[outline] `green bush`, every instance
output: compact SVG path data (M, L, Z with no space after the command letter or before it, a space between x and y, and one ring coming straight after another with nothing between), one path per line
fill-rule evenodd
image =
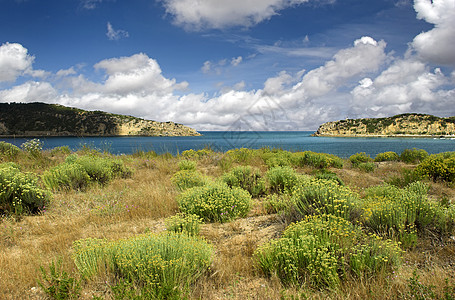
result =
M191 149L189 150L183 151L181 155L185 158L188 159L198 159L210 156L214 154L214 151L208 148L204 148L206 149L195 150Z
M187 291L196 280L207 271L212 262L213 256L213 247L204 240L200 238L183 234L169 232L157 235L144 234L123 240L109 242L95 239L79 240L74 243L74 261L80 272L90 278L106 268L118 278L133 283L146 293L150 299L179 299L182 293Z
M188 170L192 171L196 170L197 163L195 161L187 160L180 160L178 164L179 170Z
M447 152L445 153L435 154L431 155L424 160L417 166L415 170L416 174L421 176L425 176L435 181L437 180L441 180L449 182L455 182L455 152Z
M62 268L62 262L60 258L57 262L52 261L49 267L49 274L44 267L40 266L42 280L38 280L38 285L43 289L47 296L51 299L56 299L60 300L67 299L79 299L81 289L79 281L72 277L66 272Z
M253 197L257 197L261 195L265 192L265 181L262 177L259 169L254 168L250 166L239 166L232 169L229 173L225 173L222 177L222 181L226 183L229 187L239 187L243 189L248 191Z
M416 173L415 170L412 170L404 168L400 171L401 174L397 176L391 176L387 181L388 184L393 185L400 188L404 188L405 187L411 183L423 180L423 176Z
M54 190L66 189L83 190L89 185L91 181L90 177L83 166L75 163L65 163L56 166L47 171L44 172L42 179L47 188Z
M285 167L277 166L279 167L274 167L267 171L266 176L268 180L270 187L271 191L274 192L281 193L290 192L298 182L298 176L297 172L293 169L289 167Z
M293 207L293 203L289 194L271 194L267 195L263 201L263 206L267 213L271 214L288 211L289 209Z
M359 198L357 194L351 191L349 187L339 185L338 182L332 180L312 179L311 180L303 181L297 186L295 188L292 193L292 201L301 215L307 215L320 214L318 215L330 214L350 220L355 218L358 207Z
M202 174L194 170L182 170L177 172L176 172L171 179L172 183L181 191L183 191L193 187L205 185L208 181Z
M399 161L400 159L399 155L395 152L391 151L387 152L385 152L377 154L374 160L376 162L393 161Z
M400 160L406 163L411 163L415 164L420 162L424 160L424 159L428 157L428 153L425 151L426 150L413 148L414 149L405 149L400 155Z
M233 161L239 163L249 163L255 156L255 150L247 148L241 148L239 149L233 149L226 152L224 156L225 159Z
M291 152L279 149L274 149L270 150L264 150L261 155L267 166L270 168L278 167L279 166L284 167L289 166L289 167L293 165L293 155Z
M364 163L359 163L357 166L357 168L364 172L368 173L369 172L373 172L376 166L375 165L373 162L366 162Z
M363 200L363 219L362 223L373 231L383 235L396 238L405 244L406 247L414 246L417 238L417 231L423 232L427 229L431 229L436 225L437 215L437 210L434 204L430 203L427 196L428 186L421 182L415 182L402 189L393 186L387 185L373 187L366 190L366 196Z
M343 186L344 184L344 182L340 179L336 173L330 171L325 169L317 170L317 172L311 174L317 179L331 180L337 182L338 184Z
M179 207L181 211L187 214L193 214L201 217L204 221L227 222L236 218L245 216L250 209L251 201L251 197L248 192L240 188L235 187L231 188L225 184L219 183L214 183L203 186L191 188L183 192L178 198Z
M268 277L274 274L286 285L296 285L309 284L316 288L336 288L347 274L361 278L370 278L383 272L389 272L401 262L401 250L396 244L389 241L384 241L374 235L368 235L345 219L330 215L307 216L303 221L291 224L285 231L280 239L274 240L259 247L254 256L259 267Z
M365 153L366 152L362 152L353 155L349 157L349 160L354 167L358 167L361 163L366 163L371 162L373 161L370 156Z
M0 211L11 213L18 215L26 213L37 213L48 203L50 196L47 192L39 187L38 182L38 178L34 175L30 173L22 173L14 164L8 163L6 164L0 164Z
M303 167L304 166L308 166L316 168L323 169L331 167L338 168L342 168L344 163L342 159L334 155L323 153L317 153L310 151L303 152L299 152L295 153L293 158L294 162L297 166Z
M17 146L11 144L3 141L0 141L0 155L5 156L9 158L13 158L17 156L19 154L20 150Z
M199 216L190 214L189 215L180 213L173 216L166 219L165 218L166 230L170 232L181 233L185 233L194 236L198 235L200 230L200 224L203 222Z
M132 170L125 166L122 160L96 156L79 156L74 154L67 157L64 163L57 166L47 171L43 175L43 180L48 188L55 190L68 188L75 189L82 189L86 187L91 183L105 184L112 179L117 177L126 178L131 176Z
M21 146L22 149L27 152L36 157L40 155L43 148L43 142L36 138L24 142Z

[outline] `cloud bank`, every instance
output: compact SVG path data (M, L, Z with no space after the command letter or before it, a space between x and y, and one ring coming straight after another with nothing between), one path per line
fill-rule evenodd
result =
M409 50L404 57L395 57L393 52L387 52L387 42L367 36L360 37L349 46L339 50L318 68L291 73L284 70L264 81L262 88L245 91L246 84L243 80L232 87L225 87L213 94L187 92L190 88L189 83L164 76L159 63L144 53L102 60L92 66L101 75L99 80L89 80L75 67L48 74L45 81L42 71L33 69L34 58L23 45L6 43L0 46L0 83L10 83L11 87L0 91L0 102L32 102L37 101L61 104L91 110L99 110L132 115L160 121L174 121L203 130L315 130L320 123L350 117L383 117L408 112L432 113L441 116L455 115L455 72L452 67L455 61L453 43L455 34L453 0L416 0L414 6L418 17L435 25L433 29L420 34L410 43ZM288 1L268 0L264 1L241 1L246 5L257 4L257 8L246 7L242 23L248 25L268 17L286 5L296 5L305 1ZM223 66L237 67L247 62L240 56L215 62L205 61L201 72L212 72ZM220 12L219 25L240 22L236 17L232 20ZM198 5L215 9L214 2L200 0ZM237 1L227 2L223 1L221 10L236 6ZM176 1L168 0L167 5L185 4L186 0ZM27 79L20 84L13 84L20 77Z

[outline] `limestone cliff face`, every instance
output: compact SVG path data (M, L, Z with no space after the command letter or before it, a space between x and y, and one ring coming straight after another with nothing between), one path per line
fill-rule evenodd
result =
M132 135L139 136L196 136L200 135L196 130L173 122L157 122L134 117L107 113L98 111L88 111L57 105L53 105L41 103L31 103L27 104L17 103L0 103L0 136L93 136L128 136Z
M334 122L330 122L322 124L314 135L319 136L447 136L455 135L455 117L441 118L435 116L422 114L403 114L387 118L346 119Z

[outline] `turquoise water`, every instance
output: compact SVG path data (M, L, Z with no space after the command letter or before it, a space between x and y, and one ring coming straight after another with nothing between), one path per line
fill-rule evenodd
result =
M219 132L201 132L204 136L194 137L86 137L82 138L74 137L39 137L44 143L44 148L49 149L59 146L68 146L75 151L84 144L91 147L116 154L130 154L139 150L146 151L154 150L158 153L170 152L174 154L191 149L197 150L209 147L217 151L226 151L231 149L244 147L257 149L262 147L279 148L292 151L302 151L309 150L317 152L330 153L344 158L356 153L364 152L373 157L382 152L393 151L399 153L408 148L416 148L423 149L430 153L437 153L449 151L455 151L455 139L423 138L351 138L329 137L311 137L312 132L274 132L270 131L264 132ZM19 146L28 139L20 138L0 138L2 140Z

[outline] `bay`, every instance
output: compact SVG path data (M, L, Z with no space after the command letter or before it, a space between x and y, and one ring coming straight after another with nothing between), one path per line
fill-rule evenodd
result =
M374 157L379 153L389 151L400 153L404 150L414 148L423 149L430 153L437 153L449 151L455 151L455 139L423 138L403 138L389 137L385 138L371 137L367 138L329 137L311 137L312 131L262 131L258 132L250 131L201 131L202 136L192 137L136 137L132 136L118 137L36 137L44 142L44 149L50 149L60 146L68 146L73 150L80 149L83 145L103 151L107 151L113 154L131 154L138 151L154 151L160 154L168 152L174 155L190 149L197 150L207 148L223 152L237 148L249 148L258 149L263 147L276 148L292 151L310 151L334 154L341 157L346 158L355 153L364 152ZM0 138L0 141L5 141L19 146L30 138Z

